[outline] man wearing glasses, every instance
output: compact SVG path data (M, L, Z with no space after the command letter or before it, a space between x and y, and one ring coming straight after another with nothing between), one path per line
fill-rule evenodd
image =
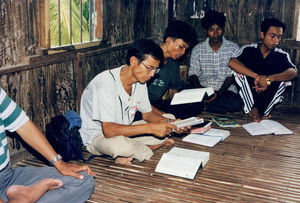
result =
M164 58L160 65L160 72L157 74L147 83L148 87L149 98L152 106L156 107L157 109L154 108L158 114L162 114L165 112L174 114L177 117L184 118L190 116L182 114L182 111L175 106L170 106L170 100L163 100L162 98L164 94L168 91L168 96L171 100L175 94L181 88L180 71L178 60L186 53L187 49L191 47L196 44L196 33L194 29L189 25L183 21L175 20L170 23L166 29L164 35L163 42L160 46L163 51Z
M155 73L159 71L158 67L163 57L163 53L160 47L151 40L147 39L143 39L135 41L127 53L126 64L118 68L105 71L97 75L88 85L84 91L81 100L81 108L82 126L80 133L84 144L89 152L96 155L103 154L108 155L115 159L118 163L126 165L131 165L131 160L136 159L139 161L148 160L153 155L152 151L164 146L170 146L175 142L171 139L165 137L173 131L179 133L186 132L188 128L176 129L176 126L169 123L167 118L161 116L153 112L148 97L146 82L153 77ZM132 125L133 120L137 111L141 112L143 120L148 123L136 125Z

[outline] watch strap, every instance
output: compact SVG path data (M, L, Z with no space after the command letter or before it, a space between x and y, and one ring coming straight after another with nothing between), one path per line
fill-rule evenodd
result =
M62 159L62 156L59 154L57 154L57 155L54 159L50 161L50 163L52 166L61 159Z

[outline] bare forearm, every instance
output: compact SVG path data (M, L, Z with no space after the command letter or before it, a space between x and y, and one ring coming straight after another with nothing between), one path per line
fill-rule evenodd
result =
M159 115L162 115L164 112L151 105L152 109L152 113L153 112Z
M235 58L231 58L228 64L235 72L236 72L250 77L255 78L258 76L256 73L249 69L242 63L237 59Z
M177 94L178 90L174 89L169 89L169 98L172 99L173 99L173 98L176 92Z
M28 144L34 149L38 152L45 158L50 161L51 160L53 160L54 156L55 158L57 154L49 143L46 138L43 134L31 120L29 120L29 121L22 126L22 127L17 130L17 132L24 141Z
M294 68L291 68L287 69L287 70L283 72L278 74L270 75L268 77L272 82L275 81L288 81L293 80L296 76L297 78L297 72Z
M195 88L201 88L202 87L197 76L196 75L192 75L189 77L189 81L191 85Z
M144 120L149 123L153 123L166 122L168 119L158 114L153 111L150 112L141 114L143 115L143 120Z
M222 86L221 87L218 92L218 96L222 95L228 88L232 83L232 76L228 77L227 77L224 82Z
M124 125L111 122L103 122L102 125L103 132L105 137L110 138L108 137L113 137L121 135L124 136L128 137L142 134L151 133L149 130L149 126L146 126L149 124L133 125Z

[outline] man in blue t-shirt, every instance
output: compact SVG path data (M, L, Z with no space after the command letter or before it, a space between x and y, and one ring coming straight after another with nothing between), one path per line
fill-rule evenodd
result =
M240 94L244 102L244 111L257 122L271 117L270 113L274 106L283 100L283 95L287 81L293 80L297 75L297 69L291 62L288 54L282 50L276 47L280 42L284 31L286 27L283 23L276 19L272 18L273 19L267 19L262 22L260 36L262 42L243 46L239 51L236 56L229 61L229 65L235 72L235 78L237 83L240 87Z
M153 108L157 113L162 114L165 112L174 114L177 117L183 118L184 117L189 117L190 115L187 110L185 105L180 105L170 106L170 100L163 100L162 98L164 94L168 91L168 98L172 99L175 93L182 88L180 78L180 68L178 60L184 55L186 54L187 49L192 48L197 42L196 38L197 38L195 30L189 25L182 21L176 20L169 23L164 34L163 43L159 46L162 48L164 56L164 61L161 62L160 67L160 72L158 73L147 83L150 102ZM184 113L183 111L183 107L185 107Z

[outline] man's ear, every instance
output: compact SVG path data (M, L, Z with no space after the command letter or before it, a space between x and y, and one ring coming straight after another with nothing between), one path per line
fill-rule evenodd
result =
M132 56L129 61L130 61L130 65L135 66L137 66L139 64L139 60L134 56Z
M261 40L263 40L265 36L264 32L260 32L260 36Z
M166 43L169 44L174 41L173 40L171 37L167 37L166 39Z

